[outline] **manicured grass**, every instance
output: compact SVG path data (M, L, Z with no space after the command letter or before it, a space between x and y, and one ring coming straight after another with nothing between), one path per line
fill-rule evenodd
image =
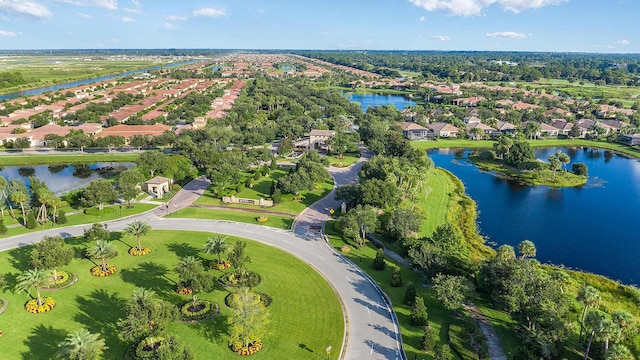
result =
M423 237L431 235L438 226L446 222L446 217L449 203L451 199L451 189L452 185L446 172L439 168L429 173L428 179L426 183L424 196L419 198L418 207L423 211L423 220L420 227L419 236Z
M105 207L105 209L110 209L111 211L104 212L104 214L100 216L88 215L82 212L72 215L67 215L68 220L66 224L54 225L53 228L51 222L39 226L35 229L28 229L23 226L10 228L6 234L0 236L0 238L6 237L55 228L77 225L84 224L89 224L113 220L120 218L137 214L153 209L158 205L138 203L136 204L132 204L132 208L128 208L123 205L122 207L116 206ZM19 209L18 209L15 214L21 216ZM7 215L6 219L10 219Z
M336 156L327 156L330 162L331 166L336 166L336 164L343 164L347 166L341 166L343 167L347 167L355 163L359 160L360 156L359 155L355 155L345 154L342 159L340 159Z
M170 217L207 219L233 221L237 222L263 225L283 229L290 229L293 223L294 218L290 217L248 212L243 211L223 210L200 208L193 208L185 208L171 214ZM267 222L258 222L256 218L263 215L268 217Z
M304 197L304 200L298 201L292 199L293 195L285 193L282 197L282 202L274 206L266 209L270 211L279 212L293 215L297 215L310 205L328 194L333 188L333 179L330 179L321 184L318 184L320 188L309 191L301 191L300 195ZM283 170L276 170L271 172L270 177L263 177L254 183L253 188L246 187L240 193L235 195L237 197L255 199L263 198L270 199L270 192L272 181L287 173ZM204 194L197 199L194 204L199 205L224 206L248 209L255 209L255 206L238 204L231 204L223 205L220 200L220 197L214 194L215 187L213 186L205 190Z
M203 254L203 244L211 234L179 231L154 231L143 238L143 244L152 247L152 254L141 258L128 255L127 251L136 239L114 233L111 240L119 255L108 262L117 266L117 273L111 277L99 278L90 275L89 270L94 264L90 260L78 257L63 269L78 274L79 282L69 288L53 292L43 292L43 296L53 296L58 305L50 312L36 315L26 313L22 306L30 298L25 294L15 294L7 289L13 286L17 274L28 268L30 247L19 248L0 253L0 266L8 283L0 296L10 301L9 308L0 317L2 359L51 359L67 332L84 327L94 333L101 333L109 348L104 359L120 359L129 345L118 338L117 319L124 315L123 305L137 287L151 288L163 299L176 304L188 301L192 297L178 295L175 291L177 277L174 271L180 257L190 255L202 258L206 265L216 257ZM281 250L249 240L246 250L252 261L247 268L260 274L262 281L254 290L272 296L273 302L269 307L270 317L269 333L264 340L265 346L259 353L252 355L252 359L283 359L283 354L292 359L326 358L325 348L330 345L336 350L341 348L344 329L343 317L338 298L326 281L308 265ZM241 358L232 353L227 346L229 325L225 322L231 311L224 305L224 297L229 293L220 286L211 293L200 294L200 298L212 301L220 305L221 313L213 319L195 324L173 323L168 332L175 334L194 351L196 359L224 359ZM73 246L80 255L85 247L83 239L69 238L65 242ZM338 351L334 351L330 359L338 359ZM217 277L224 273L215 271ZM230 237L229 242L238 240Z
M489 302L479 297L474 302L490 322L499 338L506 355L512 354L516 354L518 347L520 347L522 343L521 339L516 334L516 330L518 326L517 322L511 318L509 314L503 311L492 308Z
M117 153L83 154L66 154L62 155L54 154L31 154L9 155L0 153L0 166L34 165L68 164L88 164L98 162L133 162L138 158L139 154L126 153L126 154Z
M335 221L331 221L326 224L325 230L331 245L338 251L346 244L352 249L342 254L370 275L381 288L390 298L399 321L403 342L408 359L433 359L433 354L428 354L420 349L420 340L423 333L421 329L411 325L409 317L412 309L402 303L406 289L406 284L410 281L416 285L417 294L423 297L427 308L430 326L434 327L435 333L439 335L438 347L447 343L447 329L451 319L450 312L444 308L440 302L436 300L432 289L420 285L425 281L424 277L410 269L403 267L388 259L386 269L382 271L374 270L372 264L377 249L369 241L364 247L357 247L353 244L344 240L335 229ZM394 268L400 268L405 287L392 287L390 283L391 275Z

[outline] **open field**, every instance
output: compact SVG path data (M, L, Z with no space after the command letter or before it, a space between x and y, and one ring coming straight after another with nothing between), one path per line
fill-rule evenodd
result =
M16 86L0 89L0 94L4 94L24 90L97 77L157 66L169 63L168 59L153 58L125 59L121 58L113 60L105 56L98 56L83 58L72 56L13 56L0 58L0 71L20 72L23 76L27 83Z
M64 270L78 274L79 281L68 289L43 292L43 296L52 296L56 301L56 307L50 312L36 315L27 313L22 307L29 297L25 294L15 294L10 290L18 273L28 268L30 247L24 247L0 253L0 264L6 283L0 296L9 301L9 308L0 317L2 357L8 359L50 359L67 332L85 327L92 333L101 333L109 348L105 354L106 359L121 359L129 344L118 338L117 320L124 315L123 305L137 287L152 288L162 299L178 304L191 300L190 296L179 295L175 292L177 276L174 271L180 257L191 255L203 259L206 265L216 256L205 255L201 249L210 234L178 231L154 231L143 238L143 243L152 248L152 253L143 258L130 256L127 251L136 239L113 233L111 242L119 253L110 262L117 266L117 274L106 278L93 277L88 271L95 263L78 255ZM249 241L246 250L252 261L247 268L260 274L262 281L254 290L271 295L269 335L264 339L264 349L250 358L259 359L282 359L282 353L293 359L305 359L311 356L326 359L325 349L329 344L335 349L341 348L344 325L341 308L337 297L325 280L309 266L285 252L256 242ZM227 358L236 357L228 348L228 326L226 319L230 312L223 302L228 291L218 286L213 292L200 294L200 298L212 301L220 305L220 314L211 320L194 324L172 323L167 331L176 335L194 351L196 359ZM77 254L82 254L86 245L82 238L67 238L66 242L75 248ZM338 351L333 351L330 359L338 359ZM215 271L217 277L224 273Z
M133 153L115 153L69 154L4 154L0 153L0 166L36 165L71 164L88 164L98 162L133 162L138 158L139 154Z

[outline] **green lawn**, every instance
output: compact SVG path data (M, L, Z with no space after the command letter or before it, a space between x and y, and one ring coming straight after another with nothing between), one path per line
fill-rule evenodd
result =
M422 210L424 216L420 227L419 236L423 237L431 235L438 226L446 222L448 207L451 196L451 189L452 185L449 180L447 173L441 169L438 168L430 172L427 182L426 182L424 195L418 203L418 207Z
M242 211L210 209L202 208L185 208L171 214L170 217L207 219L233 221L237 222L255 224L273 227L283 229L290 229L293 223L294 218L290 217L256 213ZM263 215L267 216L269 219L265 222L257 222L256 218Z
M343 167L347 167L355 163L359 160L360 156L359 155L345 154L342 159L340 159L336 156L326 156L329 160L331 165L334 166L337 164L343 164L347 166L341 166Z
M318 184L319 188L309 191L301 191L300 195L304 197L304 200L298 201L292 199L293 195L285 193L282 197L282 202L266 210L284 213L292 215L297 215L310 205L328 194L333 188L333 180L330 179L321 184ZM273 179L277 179L287 173L283 170L275 170L267 177L263 177L256 181L252 188L246 187L239 193L235 195L237 197L255 199L263 198L270 199L270 190ZM220 197L214 194L215 187L211 186L193 204L198 205L223 206L247 209L256 209L256 206L237 204L233 204L223 205L220 200Z
M420 359L433 359L433 354L427 354L419 349L422 330L410 324L409 316L411 311L410 307L406 306L402 302L406 288L406 284L410 281L416 285L417 294L424 298L428 313L430 326L434 327L439 336L438 347L447 343L447 328L451 320L450 312L444 308L440 302L436 300L433 291L421 285L424 281L424 277L411 270L400 266L387 258L387 268L382 271L374 270L372 263L376 253L376 248L368 241L366 246L358 247L349 242L345 242L335 229L335 221L326 223L326 233L332 246L338 251L346 244L352 249L342 254L357 265L372 277L381 288L390 298L399 322L406 354L409 360L417 356ZM392 287L390 283L391 275L394 268L400 268L405 287Z
M130 153L124 154L119 153L83 154L66 154L62 155L54 154L32 154L8 155L0 153L0 166L34 165L70 164L88 164L98 162L133 162L137 159L139 155Z
M116 205L104 208L112 210L100 216L88 215L81 212L77 214L67 216L68 221L66 224L56 225L52 227L56 228L84 224L88 224L113 220L123 217L134 215L150 210L158 206L157 205L140 203L132 204L132 208L128 208L124 205L121 207ZM31 230L22 226L10 228L6 234L0 236L0 238L44 230L52 228L51 224L50 222ZM7 212L5 211L7 222L4 224L17 223L9 217ZM22 217L18 208L15 215Z
M2 359L49 359L57 349L57 345L69 331L85 327L91 332L102 334L109 348L104 357L108 359L121 359L129 344L118 339L117 319L124 315L123 306L136 287L153 288L162 299L178 304L189 300L190 296L179 296L175 291L177 277L173 270L182 256L192 255L202 258L207 263L215 257L203 254L202 246L210 234L179 231L154 231L143 238L143 244L150 245L154 252L144 258L128 256L127 249L136 242L134 238L127 237L121 238L119 233L113 233L112 242L118 252L118 256L109 261L118 268L116 275L106 278L97 278L90 275L89 270L94 264L89 260L77 256L70 265L62 269L79 274L79 282L67 289L42 293L55 298L57 305L51 312L37 315L25 313L22 305L30 298L25 294L14 294L10 290L18 273L28 268L29 246L0 253L0 265L7 283L0 296L9 300L9 308L0 317ZM251 359L283 359L283 354L292 359L326 358L325 348L330 345L336 350L341 348L344 329L344 322L339 300L326 281L310 267L291 255L272 247L249 240L246 251L253 261L247 267L261 275L262 283L254 290L268 294L274 299L270 307L270 330L263 349ZM213 301L220 305L221 313L213 319L197 324L173 323L168 331L174 333L195 352L195 359L240 359L227 348L228 326L225 319L231 313L223 302L228 292L221 287L208 294L200 294L201 298ZM76 248L77 254L81 254L85 246L83 239L70 238L65 241ZM330 359L337 359L339 351L334 351ZM217 271L216 276L223 274Z

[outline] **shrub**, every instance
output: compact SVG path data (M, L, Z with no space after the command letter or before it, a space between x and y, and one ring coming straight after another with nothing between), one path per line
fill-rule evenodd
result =
M37 305L37 299L33 299L28 301L25 306L25 309L27 312L37 314L47 312L51 310L55 307L55 300L50 297L46 297L42 299L43 301L43 305Z
M399 268L395 268L393 271L391 279L391 285L394 287L401 287L404 285L402 280L401 273Z
M576 175L583 176L587 176L588 174L588 169L586 164L579 162L577 163L573 163L572 166L572 172Z
M58 213L58 215L56 218L56 223L59 224L66 224L68 220L66 216L66 212L64 210L60 210Z
M386 263L383 249L378 249L376 256L373 261L373 268L376 270L384 270L386 266Z
M407 283L407 288L404 295L403 302L405 305L412 306L414 303L416 295L416 290L415 285L411 282Z
M281 203L282 199L282 193L280 189L278 188L277 188L273 191L272 198L274 204L278 204Z
M253 179L255 180L259 180L261 178L262 174L260 171L257 171L253 173Z
M180 313L183 321L199 321L207 319L212 317L218 314L219 310L219 306L216 304L210 302L210 301L199 299L195 301L189 301L180 307Z
M422 336L420 346L422 350L430 352L434 350L436 343L436 335L435 330L434 328L430 326L426 326Z
M243 347L241 343L234 343L230 346L232 350L233 351L238 354L244 356L246 356L254 354L260 350L262 348L263 344L261 340L255 340L247 347Z
M38 224L36 220L35 216L33 213L29 213L26 218L26 228L29 229L34 229L36 228Z
M410 316L410 320L413 326L426 326L428 323L428 315L427 310L422 297L416 295L415 299Z
M231 263L225 260L224 259L222 263L218 263L217 260L215 260L211 262L210 267L211 269L216 270L224 270L231 267Z
M452 360L454 359L454 355L452 354L451 349L449 345L445 344L439 350L436 354L434 359L437 360Z
M8 230L5 224L4 223L4 219L0 219L0 234L6 234Z
M179 285L176 290L177 293L181 295L190 295L193 293L193 289L192 289L188 287L184 287Z
M245 185L244 183L240 183L236 186L236 190L238 193L244 190L245 189Z
M261 223L268 221L270 219L266 216L261 216L257 218L256 217L256 221L260 222Z
M493 151L489 150L484 150L479 153L478 158L482 160L489 161L493 161L495 158L495 154Z

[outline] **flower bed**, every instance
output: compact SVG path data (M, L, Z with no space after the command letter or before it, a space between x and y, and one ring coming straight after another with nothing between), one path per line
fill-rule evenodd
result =
M188 295L192 294L193 290L191 288L187 287L178 286L176 290L178 294L184 295Z
M55 307L55 300L50 297L44 297L42 306L37 304L37 299L33 299L28 301L25 306L25 309L27 312L37 314L47 312L51 310Z
M101 265L94 266L91 270L91 274L94 276L101 277L106 277L115 274L116 270L116 269L115 265L111 264L107 264L107 270L103 270Z
M350 250L350 247L349 247L345 245L346 246L343 246L340 250L345 253L350 252L351 248Z
M265 307L267 307L271 304L272 300L272 299L269 295L262 293L254 293L259 296L260 300ZM232 308L235 306L234 293L229 293L225 298L225 305L230 308Z
M78 274L70 274L65 271L57 270L57 279L53 279L53 271L50 272L51 278L48 288L43 288L43 290L58 290L67 288L76 283L78 279Z
M209 319L215 316L219 313L219 306L216 304L206 300L199 299L194 303L193 301L189 301L184 304L180 307L180 314L182 321L189 322L195 322L204 321Z
M148 337L139 342L135 347L135 351L131 354L126 354L125 357L128 355L130 359L151 359L155 358L156 351L162 345L164 341L164 337L157 336L155 337Z
M236 287L243 286L254 287L261 283L261 279L260 275L254 272L247 271L244 279L240 279L235 272L230 272L225 274L219 278L219 283L224 286L231 287Z
M142 250L139 250L135 247L133 247L129 249L129 254L133 256L143 256L148 255L151 251L152 250L148 247L143 248Z
M231 266L230 262L226 261L226 260L221 263L218 263L216 259L215 261L212 261L210 267L214 270L224 270L230 268Z
M270 219L266 216L261 216L256 219L256 221L257 221L261 223L268 221Z
M231 345L231 349L236 353L243 356L246 356L254 354L261 350L263 346L262 340L254 340L248 347L244 347L240 344L235 343Z
M350 165L344 162L338 162L332 165L335 167L344 168L349 166Z

